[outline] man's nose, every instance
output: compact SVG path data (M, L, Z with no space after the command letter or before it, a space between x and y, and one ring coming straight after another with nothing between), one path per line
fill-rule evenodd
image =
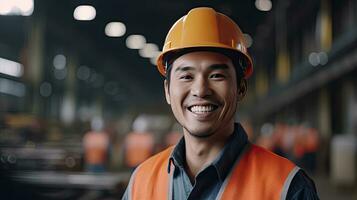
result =
M209 84L209 81L207 80L203 77L197 77L194 81L192 85L191 92L192 95L198 97L205 97L211 95L212 95L212 91Z

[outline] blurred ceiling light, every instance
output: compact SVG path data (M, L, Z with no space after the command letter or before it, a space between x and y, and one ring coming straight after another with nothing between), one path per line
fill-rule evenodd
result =
M272 8L272 4L271 0L256 0L255 3L256 8L261 11L270 11Z
M319 55L315 52L311 52L313 53L310 53L309 58L308 56L309 63L313 66L315 66L319 65L320 61Z
M20 97L26 96L25 95L26 88L25 85L19 82L18 82L11 80L3 78L0 78L0 93L2 93L11 95L15 96Z
M94 19L96 15L96 11L94 7L89 5L81 5L77 7L76 7L74 11L73 15L76 20L83 21L89 21Z
M328 60L328 56L326 52L320 52L319 54L318 52L319 61L320 59L320 64L323 65L327 64Z
M40 95L44 97L49 97L51 95L52 91L52 86L51 84L47 82L43 82L40 86Z
M156 55L150 58L150 61L152 65L156 66L157 64L157 59L159 55L159 54L162 52L158 51L154 53L156 53Z
M246 43L246 47L249 48L251 47L253 43L253 39L252 38L249 34L245 33L243 35Z
M12 8L12 4L10 0L6 1L0 1L0 15L11 15Z
M66 57L64 55L58 54L60 55L56 55L53 60L53 64L56 69L60 70L65 68L66 64Z
M316 53L318 52L313 52L311 53L310 53L308 58L309 62L312 66L318 66L319 64L322 65L326 65L328 62L328 56L326 52L322 52Z
M151 64L156 66L157 62L156 64L156 57L152 57L151 59L150 57L150 62Z
M126 31L126 29L125 24L124 24L121 22L111 22L107 24L105 28L105 34L110 37L120 37L124 35Z
M86 66L80 66L77 71L77 75L76 73L78 79L81 80L85 80L89 79L90 75L90 69Z
M0 15L15 15L28 16L32 15L34 8L34 1L32 0L1 0L0 3Z
M147 43L143 48L139 50L140 57L141 56L145 58L151 58L157 55L158 50L158 46L155 44L151 43Z
M131 35L127 37L126 42L126 46L130 49L140 49L144 47L146 43L146 40L144 36L140 35Z
M19 63L9 60L2 58L0 58L0 73L5 74L11 76L17 77L21 77L23 74L23 65Z

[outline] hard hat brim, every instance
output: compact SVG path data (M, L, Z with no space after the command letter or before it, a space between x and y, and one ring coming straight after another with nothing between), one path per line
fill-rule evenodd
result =
M241 70L242 70L244 74L244 78L249 78L253 72L253 68L252 59L247 55L242 52L232 48L228 48L225 46L220 47L219 48L217 44L210 46L198 46L182 48L171 49L170 51L163 52L158 56L157 61L157 68L161 75L166 76L166 70L167 64L171 64L174 60L183 55L191 52L202 51L209 51L221 53L233 60L242 58L245 62L245 66L241 66Z

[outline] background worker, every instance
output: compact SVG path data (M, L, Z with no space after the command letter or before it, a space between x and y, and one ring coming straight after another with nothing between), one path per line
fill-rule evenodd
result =
M88 172L101 173L106 171L106 166L108 162L109 155L109 151L110 143L108 135L103 129L103 121L100 119L95 117L91 123L91 130L86 133L83 138L83 146L85 166L85 170Z
M164 84L166 99L176 119L182 126L184 136L176 146L169 148L145 161L133 173L123 199L248 199L318 199L314 184L301 169L291 162L270 152L250 143L242 126L234 120L238 102L242 101L247 91L247 79L253 72L252 61L247 52L241 30L230 18L209 8L195 8L175 23L170 30L166 38L163 50L158 59L157 63L159 72L166 77Z
M132 169L136 168L137 166L148 158L153 155L154 151L155 144L154 140L154 136L152 133L148 132L140 131L135 131L135 130L127 134L127 135L124 141L124 152L125 164L126 166L131 168Z

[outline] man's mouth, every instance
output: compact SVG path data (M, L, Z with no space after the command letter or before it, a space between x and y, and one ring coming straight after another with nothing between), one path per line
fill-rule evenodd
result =
M192 113L201 114L212 112L218 108L218 106L216 105L211 104L207 105L196 105L190 106L189 105L188 110L192 112Z

